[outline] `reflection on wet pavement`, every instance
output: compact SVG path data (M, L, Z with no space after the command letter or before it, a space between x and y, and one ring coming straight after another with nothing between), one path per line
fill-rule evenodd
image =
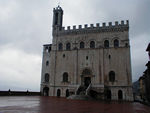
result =
M0 97L0 113L150 113L150 107L143 105L139 103L123 102L109 102L91 101L73 100L68 100L64 98L50 97L31 96L17 96L15 97Z

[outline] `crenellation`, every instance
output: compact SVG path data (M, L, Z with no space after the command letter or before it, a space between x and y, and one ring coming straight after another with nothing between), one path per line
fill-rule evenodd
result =
M74 27L73 25L71 29L71 26L67 26L67 28L63 27L62 28L59 32L54 32L56 31L53 32L55 36L56 33L63 35L68 34L68 33L71 34L77 33L78 35L78 33L81 34L93 32L93 33L104 32L119 31L124 31L128 30L129 26L129 20L126 20L126 22L122 20L120 23L117 21L115 21L115 24L112 24L112 22L108 22L108 23L107 25L104 21L101 26L100 23L96 23L95 27L94 24L90 24L88 27L88 24L85 24L83 28L82 25L78 25L78 29L75 24Z
M102 27L106 27L106 23L102 23Z
M118 21L115 21L115 26L118 26L119 25Z
M90 28L93 28L94 26L94 24L90 24Z
M86 24L85 23L84 28L88 28L88 25Z
M76 26L74 24L73 29L74 30L76 30Z
M62 27L62 30L65 30L65 27Z
M96 27L100 27L100 23L96 23Z
M112 22L109 22L109 27L113 26L112 25Z
M129 25L129 20L126 20L126 25Z
M79 25L79 29L82 29L82 25Z
M70 30L70 26L67 26L67 30Z
M122 19L121 24L122 25L124 25L124 21Z

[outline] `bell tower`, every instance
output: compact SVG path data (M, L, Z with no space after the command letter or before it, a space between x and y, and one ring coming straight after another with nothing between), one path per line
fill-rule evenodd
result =
M61 30L62 26L63 16L63 12L62 8L58 5L58 7L54 8L53 11L53 31L57 30Z

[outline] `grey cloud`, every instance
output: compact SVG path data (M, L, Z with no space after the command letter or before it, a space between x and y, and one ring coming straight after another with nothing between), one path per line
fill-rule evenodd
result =
M15 10L11 11L11 15L8 17L7 17L6 21L0 21L1 26L0 29L0 41L2 45L5 44L10 44L8 43L14 44L15 47L17 47L21 48L25 51L37 53L39 54L39 51L45 39L45 42L49 42L50 36L50 30L51 26L48 24L50 24L48 10L48 4L45 2L37 3L36 1L28 2L16 0L16 1L15 5L12 4L8 2L6 5L6 8L8 4L8 9L9 11L9 7ZM39 7L43 6L42 7L42 8ZM14 7L16 8L13 8ZM7 14L7 11L6 12Z

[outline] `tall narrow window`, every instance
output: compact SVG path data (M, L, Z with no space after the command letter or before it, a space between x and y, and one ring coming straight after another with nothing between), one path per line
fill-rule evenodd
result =
M46 61L46 66L50 65L49 64L49 61Z
M109 48L109 41L107 40L104 41L104 46L105 48Z
M63 82L68 82L68 73L66 71L63 75Z
M72 44L68 43L66 45L66 50L70 50L71 49L71 45Z
M115 80L115 72L114 71L110 71L109 74L109 80L110 82L114 82Z
M114 41L114 47L119 47L119 42L116 38Z
M44 77L45 81L45 82L49 82L49 74L47 72L45 75L45 79Z
M58 23L58 13L56 13L55 18L55 25L59 24Z
M52 51L51 50L51 45L48 49L48 52Z
M95 43L96 42L92 41L90 43L90 48L95 48Z
M84 42L80 42L80 47L81 49L84 48L85 44L84 46Z
M125 47L128 47L128 43L125 43Z
M59 50L63 50L63 44L61 43L59 43L59 47L58 48Z

